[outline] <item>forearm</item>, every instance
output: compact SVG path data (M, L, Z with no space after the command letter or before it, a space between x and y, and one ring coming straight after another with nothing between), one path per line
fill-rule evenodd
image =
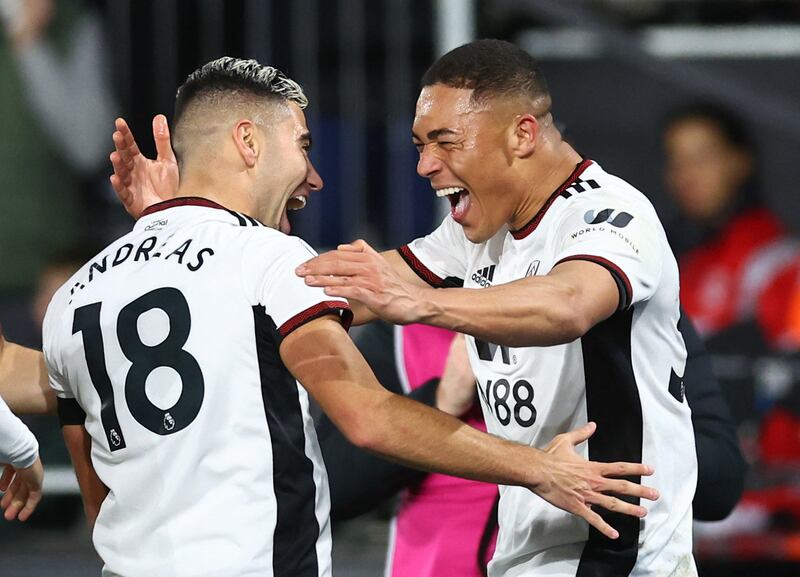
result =
M539 277L481 289L422 289L420 296L420 322L445 328L497 344L509 346L549 346L569 342L583 335L589 327L576 313L580 296L572 286L555 278Z
M414 468L496 483L530 486L538 484L541 464L547 455L532 448L508 442L481 432L444 413L390 392L379 385L366 362L332 317L324 317L310 322L286 337L281 346L281 357L293 374L310 392L331 420L353 444Z
M708 432L697 430L695 442L698 460L698 480L693 505L693 515L695 519L706 521L718 521L728 516L740 499L747 470L747 466L736 443L720 437L714 431Z
M365 448L404 464L418 469L492 483L533 487L540 483L543 453L535 449L506 441L482 432L444 413L398 395L386 396L372 420L372 432L363 443ZM436 444L431 439L439 439Z
M93 528L101 506L109 491L96 474L91 459L91 439L82 425L64 425L62 431L66 446L71 458L80 490L89 527Z
M56 414L56 397L49 385L47 373L43 355L40 351L30 349L11 343L5 342L0 357L0 394L14 413L19 414Z

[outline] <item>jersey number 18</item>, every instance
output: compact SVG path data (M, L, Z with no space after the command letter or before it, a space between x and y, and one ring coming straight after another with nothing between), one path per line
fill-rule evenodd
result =
M116 333L122 352L132 364L125 379L125 401L132 417L148 430L160 435L170 435L187 427L198 416L204 397L204 379L199 365L195 358L183 348L188 339L191 326L191 317L186 297L176 288L158 288L136 299L121 310L117 319ZM107 369L100 321L102 303L98 302L75 309L72 334L82 333L85 355L90 378L101 400L101 420L111 452L126 447L124 435L118 420L113 387ZM181 395L172 407L163 410L148 399L145 388L148 376L158 367L170 367L180 376L182 386ZM153 309L161 309L169 317L169 333L161 343L151 346L144 343L138 329L138 321L141 315Z

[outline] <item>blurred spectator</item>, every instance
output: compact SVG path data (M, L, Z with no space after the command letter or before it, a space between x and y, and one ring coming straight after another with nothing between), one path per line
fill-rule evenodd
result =
M111 144L108 134L117 107L111 96L101 59L105 53L101 36L101 20L87 3L76 0L5 0L0 4L4 36L0 49L0 105L4 113L0 116L0 239L0 294L28 288L33 284L45 259L57 249L81 237L93 238L93 232L104 229L103 219L80 222L80 195L106 166ZM94 202L95 197L86 193L86 202Z
M735 324L754 317L759 301L765 294L786 291L790 287L779 273L798 257L798 243L789 237L781 221L766 208L757 188L757 157L754 145L742 121L728 110L711 103L693 103L673 111L666 119L663 136L666 158L666 181L668 191L678 205L679 216L667 232L678 260L681 276L681 301L702 335L707 337ZM766 338L772 341L778 335L767 333Z

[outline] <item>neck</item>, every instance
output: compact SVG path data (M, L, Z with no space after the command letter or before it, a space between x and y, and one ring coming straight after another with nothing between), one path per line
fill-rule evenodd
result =
M550 197L570 176L582 157L566 142L560 141L554 150L541 150L535 159L532 157L527 171L527 175L520 180L520 186L525 187L520 191L521 201L508 224L511 230L517 230L523 227L534 218Z
M241 175L236 175L232 177L223 179L211 177L209 174L195 173L182 177L176 197L197 197L211 200L229 209L255 218L259 218L253 198L242 185L243 184Z

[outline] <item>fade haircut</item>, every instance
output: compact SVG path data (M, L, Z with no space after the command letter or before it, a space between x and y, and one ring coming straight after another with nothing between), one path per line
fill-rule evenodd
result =
M461 46L452 50L435 61L422 77L422 87L440 84L453 88L473 90L472 100L479 104L496 97L505 97L526 96L535 102L544 99L549 110L550 94L544 77L535 59L529 54L512 43L494 39L482 39Z
M308 101L301 86L275 67L263 65L252 59L247 60L225 56L207 63L193 72L179 88L176 95L173 123L175 128L175 150L179 160L185 151L184 132L184 124L203 124L208 118L209 111L213 108L221 112L241 108L250 109L254 114L253 122L264 124L264 120L257 111L263 108L264 104L278 104L292 101L302 109L307 107Z

